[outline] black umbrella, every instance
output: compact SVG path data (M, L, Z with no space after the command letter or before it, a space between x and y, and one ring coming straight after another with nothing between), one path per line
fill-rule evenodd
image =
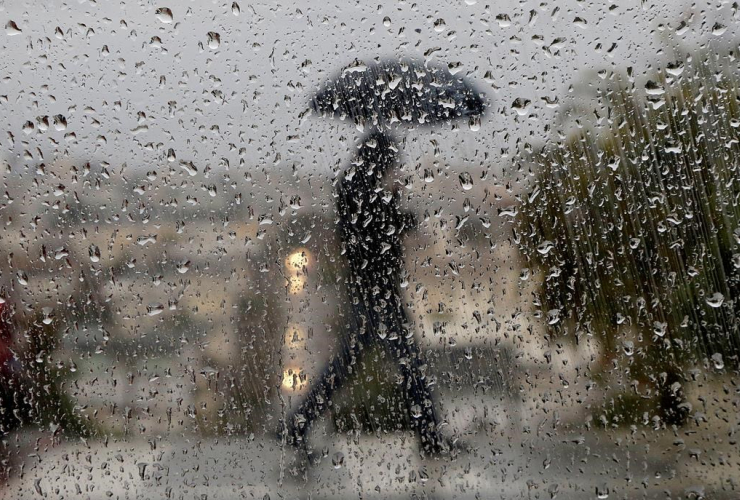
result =
M386 60L379 63L364 64L357 62L345 68L334 78L324 85L313 98L312 109L326 117L350 119L359 125L385 130L398 125L429 125L466 117L473 119L479 118L485 110L484 96L463 78L452 74L443 66L424 64L414 60Z

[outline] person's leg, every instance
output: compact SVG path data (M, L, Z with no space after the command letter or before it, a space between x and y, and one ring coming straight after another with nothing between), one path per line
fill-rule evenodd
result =
M347 331L341 333L341 338L336 352L329 363L318 377L310 385L306 394L296 409L287 416L286 423L288 438L296 444L300 444L304 440L312 424L324 411L336 392L344 385L355 370L355 365L363 349L368 347L368 335L362 333L366 316L364 304L358 304L353 306Z
M406 406L411 423L420 440L423 449L436 452L442 443L438 429L439 420L435 410L434 399L422 369L423 362L420 350L413 336L408 334L404 327L406 320L406 314L402 302L393 293L390 298L386 299L383 309L383 315L390 330L394 330L398 338L394 340L390 339L384 342L386 348L398 363L403 382L403 390Z

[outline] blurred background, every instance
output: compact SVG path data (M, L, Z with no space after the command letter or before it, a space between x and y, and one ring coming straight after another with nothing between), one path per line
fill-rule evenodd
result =
M0 6L2 21L0 255L0 497L5 498L738 498L738 296L740 292L740 88L738 84L738 5L730 2L464 2L348 4L220 2L12 2ZM274 437L280 423L335 350L348 313L346 267L336 229L335 186L364 134L352 122L324 120L308 109L311 95L348 63L411 56L465 78L486 95L488 111L481 121L412 128L398 135L403 160L394 182L421 224L405 241L406 270L401 280L413 332L422 349L446 432L473 447L455 459L421 459L403 408L397 369L381 350L367 354L353 379L312 432L317 462L306 472L293 467L292 450Z

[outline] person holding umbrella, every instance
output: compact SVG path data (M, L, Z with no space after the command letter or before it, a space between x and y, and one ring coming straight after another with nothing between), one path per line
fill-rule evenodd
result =
M423 364L420 350L409 327L400 284L403 267L402 236L416 225L413 215L401 211L398 194L384 195L383 183L399 162L400 150L390 131L400 125L429 125L466 117L471 120L479 120L485 108L482 95L463 79L453 76L444 68L407 60L367 64L357 63L345 69L316 94L311 107L322 116L348 118L354 121L360 130L370 129L359 145L358 152L338 184L337 199L338 226L343 252L347 262L350 311L347 330L341 336L337 352L319 377L309 387L303 400L285 420L282 432L288 443L305 448L307 434L313 422L326 409L327 404L354 371L362 354L376 344L381 345L399 366L407 411L419 440L422 454L431 455L454 452L455 443L441 435L433 397L422 369Z

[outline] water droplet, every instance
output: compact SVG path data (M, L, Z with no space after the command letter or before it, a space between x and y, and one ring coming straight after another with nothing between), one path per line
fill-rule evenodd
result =
M481 117L478 115L473 115L475 116L470 116L468 120L468 126L471 131L476 132L480 130L481 126Z
M28 286L28 275L23 271L17 271L16 276L18 283L24 286Z
M344 464L344 462L345 458L343 453L341 452L336 452L332 457L332 464L335 469L340 469Z
M596 489L596 497L601 500L607 499L609 496L609 488L605 485L601 485L603 486L597 486Z
M145 478L146 469L148 465L148 463L141 462L137 464L139 476L143 481Z
M54 313L53 315L54 309L51 307L43 307L42 310L43 317L42 322L43 324L48 325L52 323L53 321Z
M190 260L183 260L177 264L177 269L178 273L183 274L187 273L189 269L190 264Z
M240 12L241 12L240 7L237 2L233 2L231 7L232 9L232 14L235 16L239 16Z
M160 314L165 310L165 306L163 304L159 303L155 303L148 306L147 307L147 315L150 316L155 316Z
M170 8L162 7L164 8L158 8L155 13L158 20L163 23L168 24L172 23L173 19L173 14Z
M466 172L464 172L459 175L459 181L461 186L463 190L468 190L472 189L473 185L473 179L470 173Z
M528 114L531 103L531 100L524 98L516 98L512 104L512 107L516 112L519 116L524 116Z
M713 308L717 308L721 307L724 302L724 295L718 292L716 292L706 299L706 303Z
M99 248L99 247L93 244L94 245L90 245L89 250L89 256L91 261L95 263L100 262L101 252Z
M661 84L651 80L645 84L645 90L648 95L655 96L659 96L665 94L665 89Z
M422 415L422 409L420 405L412 405L410 409L411 416L416 419L419 419Z
M719 370L723 369L725 365L724 362L723 357L721 353L716 353L711 356L711 357L714 367L718 370Z
M654 321L653 326L653 332L659 337L664 337L667 331L668 324L665 322Z
M624 352L627 356L631 356L634 354L635 350L634 342L632 341L624 341L623 344L623 348Z
M504 28L511 26L512 22L510 16L507 14L498 14L495 18L499 25L499 27Z
M66 117L60 114L54 116L53 121L54 126L57 131L61 131L66 130L67 126L67 122Z
M383 20L383 25L387 28L391 26L391 21L390 17L386 16L385 16Z
M388 328L384 323L380 323L377 329L377 333L378 337L382 340L386 339L388 335Z
M14 36L22 33L22 31L17 25L14 21L11 20L6 23L5 29L6 27L6 34L9 36Z
M679 76L683 73L684 69L684 64L681 62L675 62L671 63L668 63L666 67L666 72L673 76Z
M208 32L207 36L208 40L208 47L213 50L215 50L219 48L221 40L220 38L220 34L215 32Z
M716 36L720 36L724 34L727 30L727 26L720 24L722 23L715 23L712 28L712 34Z
M540 254L545 255L546 255L554 248L554 244L550 241L546 240L541 243L537 246L537 250Z
M157 235L147 235L145 236L139 236L136 241L136 243L140 246L146 246L147 244L151 244L156 243L157 239Z
M191 162L180 161L180 165L182 169L183 168L190 176L195 176L198 172L198 170L196 166Z

